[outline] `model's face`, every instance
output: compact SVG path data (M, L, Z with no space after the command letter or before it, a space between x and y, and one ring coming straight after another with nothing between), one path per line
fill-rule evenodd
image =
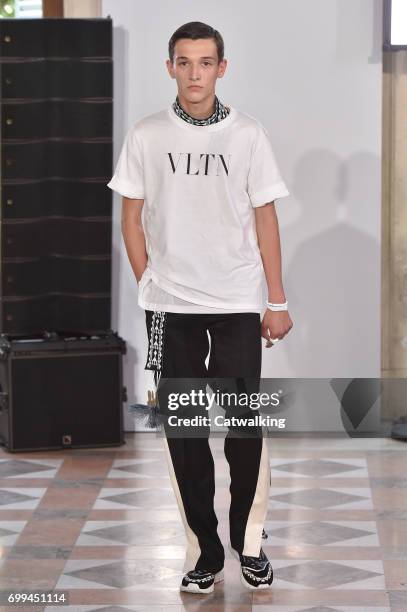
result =
M170 76L176 79L178 87L178 94L182 96L189 102L200 102L214 95L215 91L215 86L217 78L221 78L226 70L227 60L224 59L218 63L217 48L214 39L200 39L196 40L188 39L180 39L175 43L174 59L173 63L168 59L166 63Z

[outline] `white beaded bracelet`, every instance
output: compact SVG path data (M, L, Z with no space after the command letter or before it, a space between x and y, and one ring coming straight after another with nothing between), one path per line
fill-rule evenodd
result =
M288 310L288 303L286 300L286 302L279 304L278 304L267 302L267 308L273 311L281 311Z

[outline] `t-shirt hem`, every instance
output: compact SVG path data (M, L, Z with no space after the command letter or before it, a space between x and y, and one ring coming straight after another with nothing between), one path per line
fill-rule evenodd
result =
M123 196L132 199L144 199L144 193L142 189L136 190L135 191L134 186L130 185L125 181L115 176L114 175L107 185L109 188Z
M253 312L261 314L264 309L256 307L249 307L248 309L230 308L212 307L214 312L203 311L199 313L199 308L200 304L196 304L189 306L170 305L153 303L146 302L142 299L139 299L138 304L142 309L146 310L190 314L230 314L242 312Z
M157 286L171 294L184 300L189 302L203 306L218 308L233 309L239 309L241 308L246 309L259 308L259 304L255 305L248 303L234 303L233 305L221 302L211 302L201 299L197 300L193 300L189 297L175 289L157 276L151 269L150 271L152 280Z
M283 182L281 182L260 191L258 191L250 196L250 199L253 207L259 207L273 201L278 198L286 197L290 194Z

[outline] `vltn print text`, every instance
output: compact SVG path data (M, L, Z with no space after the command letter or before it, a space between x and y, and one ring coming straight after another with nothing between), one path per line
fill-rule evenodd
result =
M225 156L222 154L210 153L168 153L169 162L173 173L181 173L191 175L219 176L221 174L229 174L230 159L231 155L227 155L227 163L225 160Z

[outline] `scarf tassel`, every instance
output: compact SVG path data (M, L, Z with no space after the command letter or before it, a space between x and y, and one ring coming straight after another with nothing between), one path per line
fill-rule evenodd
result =
M160 427L161 423L161 416L159 410L158 400L157 395L158 383L160 376L160 372L156 370L153 371L154 379L154 389L147 392L147 404L133 404L129 406L129 411L138 423L139 423L148 429L156 429Z

